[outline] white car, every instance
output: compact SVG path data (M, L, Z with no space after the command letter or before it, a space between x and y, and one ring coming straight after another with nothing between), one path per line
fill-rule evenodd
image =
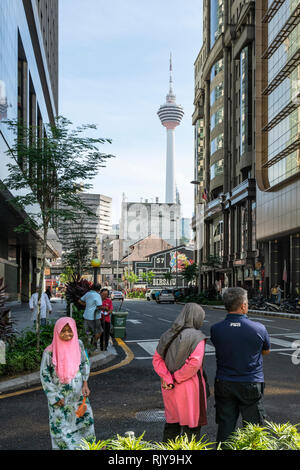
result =
M155 294L160 292L162 290L160 289L151 289L146 292L146 297L147 301L155 300L156 299Z
M165 289L164 288L156 298L157 303L166 302L171 303L175 303L175 297L172 291Z
M118 291L112 290L110 296L112 301L113 300L124 300L124 294L120 291Z

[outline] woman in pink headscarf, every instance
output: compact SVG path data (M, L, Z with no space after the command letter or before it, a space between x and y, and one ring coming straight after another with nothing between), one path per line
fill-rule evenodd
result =
M50 432L52 444L52 449L69 450L74 450L78 448L80 441L84 438L91 441L95 439L93 414L88 397L90 393L87 382L90 370L89 361L82 342L78 338L76 324L71 317L62 317L55 323L53 341L45 350L43 354L40 372L40 376L43 388L46 394L48 401ZM77 410L83 410L81 413Z

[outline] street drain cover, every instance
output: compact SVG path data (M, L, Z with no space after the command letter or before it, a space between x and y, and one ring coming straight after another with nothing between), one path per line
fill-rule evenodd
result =
M147 411L138 412L135 416L138 421L147 422L164 422L165 420L165 414L163 410L145 410Z

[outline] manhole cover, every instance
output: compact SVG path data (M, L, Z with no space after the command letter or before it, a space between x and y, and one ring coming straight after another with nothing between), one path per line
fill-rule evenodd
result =
M138 421L147 422L164 422L165 420L165 414L163 410L145 410L147 411L138 412L135 416Z

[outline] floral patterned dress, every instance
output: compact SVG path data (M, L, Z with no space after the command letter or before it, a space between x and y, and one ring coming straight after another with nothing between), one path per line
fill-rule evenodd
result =
M62 384L57 377L54 366L52 362L52 352L44 351L41 364L40 375L42 385L48 400L49 418L50 432L53 450L73 450L78 449L82 438L91 441L95 439L94 421L91 407L88 398L86 400L87 410L83 416L79 418L76 415L76 411L82 403L83 399L82 390L83 382L88 380L90 369L90 364L83 345L79 339L81 351L81 363L77 375L73 378L69 384ZM60 399L64 399L65 404L61 407L55 405Z

